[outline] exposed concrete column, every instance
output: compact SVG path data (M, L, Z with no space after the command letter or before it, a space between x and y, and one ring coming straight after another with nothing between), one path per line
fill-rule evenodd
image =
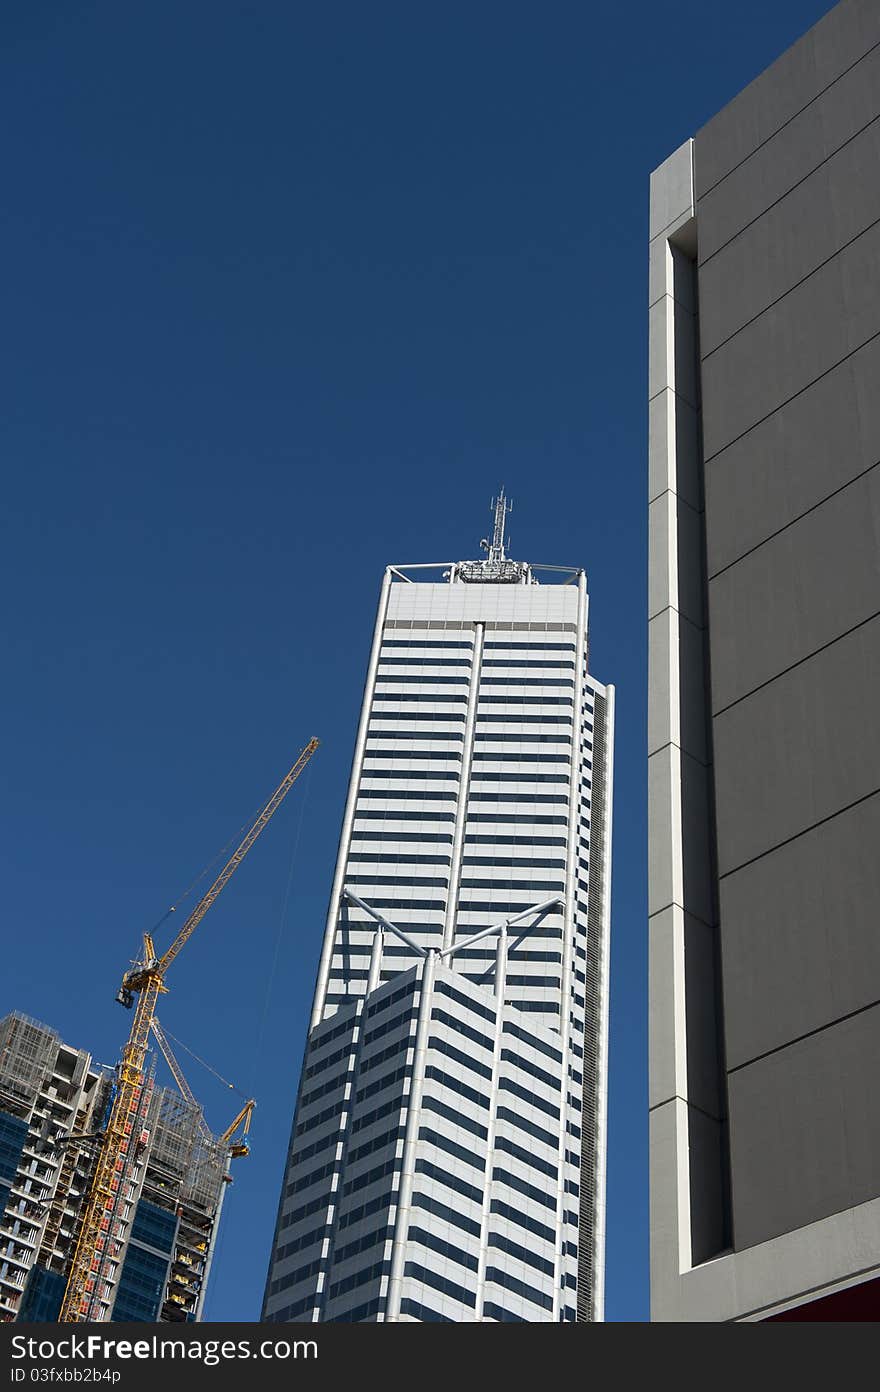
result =
M468 806L470 778L473 754L476 713L480 684L485 624L479 621L475 626L471 671L463 745L456 818L447 895L447 904L442 943L444 950L454 943L458 905L459 887Z
M438 955L434 949L428 951L422 962L419 1010L410 1089L407 1105L407 1120L398 1191L396 1220L391 1252L388 1294L386 1303L385 1322L396 1322L400 1317L401 1292L406 1254L421 1106L433 995L433 991Z
M581 739L586 675L588 604L585 571L578 575L578 602L571 760L569 768L569 796L566 865L566 882L561 949L560 1036L563 1061L558 1142L556 1206L555 1228L556 1232L555 1269L552 1319L559 1321L562 1301L565 1181L569 1079L567 1075L572 1006L571 999L572 964L574 951L581 771Z
M381 969L384 944L384 929L378 925L373 940L366 993L367 997L378 988L381 980Z
M488 1255L488 1233L491 1209L492 1187L492 1160L494 1156L502 1046L503 1042L504 998L506 985L508 946L508 928L506 924L500 929L497 947L495 990L496 1013L489 1115L485 1147L486 1161L480 1229L480 1241L475 1297L475 1319L481 1322L485 1290L485 1278Z

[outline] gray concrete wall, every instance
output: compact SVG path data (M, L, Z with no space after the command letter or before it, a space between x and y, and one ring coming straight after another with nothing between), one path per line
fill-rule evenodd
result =
M652 1101L652 1283L655 1318L754 1318L810 1289L814 1291L880 1268L880 1090L873 1085L880 1040L880 215L880 6L873 0L845 0L696 135L693 145L692 233L698 265L695 328L699 362L693 398L702 404L702 451L693 451L704 492L705 594L704 659L709 685L707 837L716 837L714 875L721 967L713 989L681 933L679 976L673 981L652 927L652 978L666 985L651 997L652 1079L667 1075L677 1047L683 1077L697 1055L711 1073L710 1036L691 1022L714 1014L724 1022L716 1058L724 1080L713 1114L728 1121L729 1192L687 1194L682 1176L702 1163L708 1122L695 1129L680 1085ZM651 635L651 709L664 711L672 686L684 711L699 669L669 625ZM654 903L695 840L684 815L673 834L652 807L650 889ZM731 1251L701 1272L694 1229L711 1203L729 1204ZM671 563L653 536L651 614L665 576L685 570L693 549L679 525L664 532ZM684 147L654 175L651 296L676 162ZM651 507L656 507L656 472L677 437L667 416L658 445L652 392ZM681 766L668 806L695 806ZM655 357L664 340L652 321Z
M846 1016L856 1010L880 1013L880 886L876 814L880 799L880 438L876 420L853 417L852 372L875 404L880 390L867 367L880 337L880 7L848 0L695 137L695 160L710 650L725 1016L731 1110L733 1242L739 1249L880 1194L880 1124L880 1088L857 1098L843 1081L859 1063L854 1039L868 1040ZM764 487L748 488L755 467L752 436L786 438L788 415L809 413L812 402L824 425L795 451L759 451ZM803 902L798 872L819 891L795 926L787 902ZM754 462L744 477L730 463L729 450ZM776 496L772 517L765 514L765 489ZM808 1065L816 1086L803 1085ZM778 910L768 922L768 899Z

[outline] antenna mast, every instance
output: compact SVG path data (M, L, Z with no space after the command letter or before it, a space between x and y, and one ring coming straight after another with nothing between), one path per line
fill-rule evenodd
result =
M488 562L501 562L506 559L505 544L506 518L512 510L512 504L506 500L504 489L502 485L498 498L493 500L491 505L494 509L494 527L491 545L484 541L482 545L488 551Z
M525 562L514 561L507 558L506 549L509 540L506 535L506 518L513 508L502 487L497 498L493 499L490 508L494 513L494 524L491 542L488 537L481 540L481 548L486 554L482 561L459 561L446 573L451 582L506 584L533 584L537 583L531 572L531 567Z

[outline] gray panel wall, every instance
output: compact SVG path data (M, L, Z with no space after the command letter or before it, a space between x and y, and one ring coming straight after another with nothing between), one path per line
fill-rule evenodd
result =
M729 1109L733 1246L742 1250L880 1195L880 1090L872 1085L880 1039L880 238L880 6L870 0L846 0L696 136L694 154L696 200L710 657L725 1044Z

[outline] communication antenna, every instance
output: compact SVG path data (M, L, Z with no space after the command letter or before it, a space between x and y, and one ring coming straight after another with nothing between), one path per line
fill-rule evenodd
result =
M491 543L485 537L481 542L481 548L487 552L487 559L490 563L495 562L501 562L506 559L505 542L506 518L512 510L512 503L507 500L502 486L497 498L492 500L490 507L494 512L494 529Z

